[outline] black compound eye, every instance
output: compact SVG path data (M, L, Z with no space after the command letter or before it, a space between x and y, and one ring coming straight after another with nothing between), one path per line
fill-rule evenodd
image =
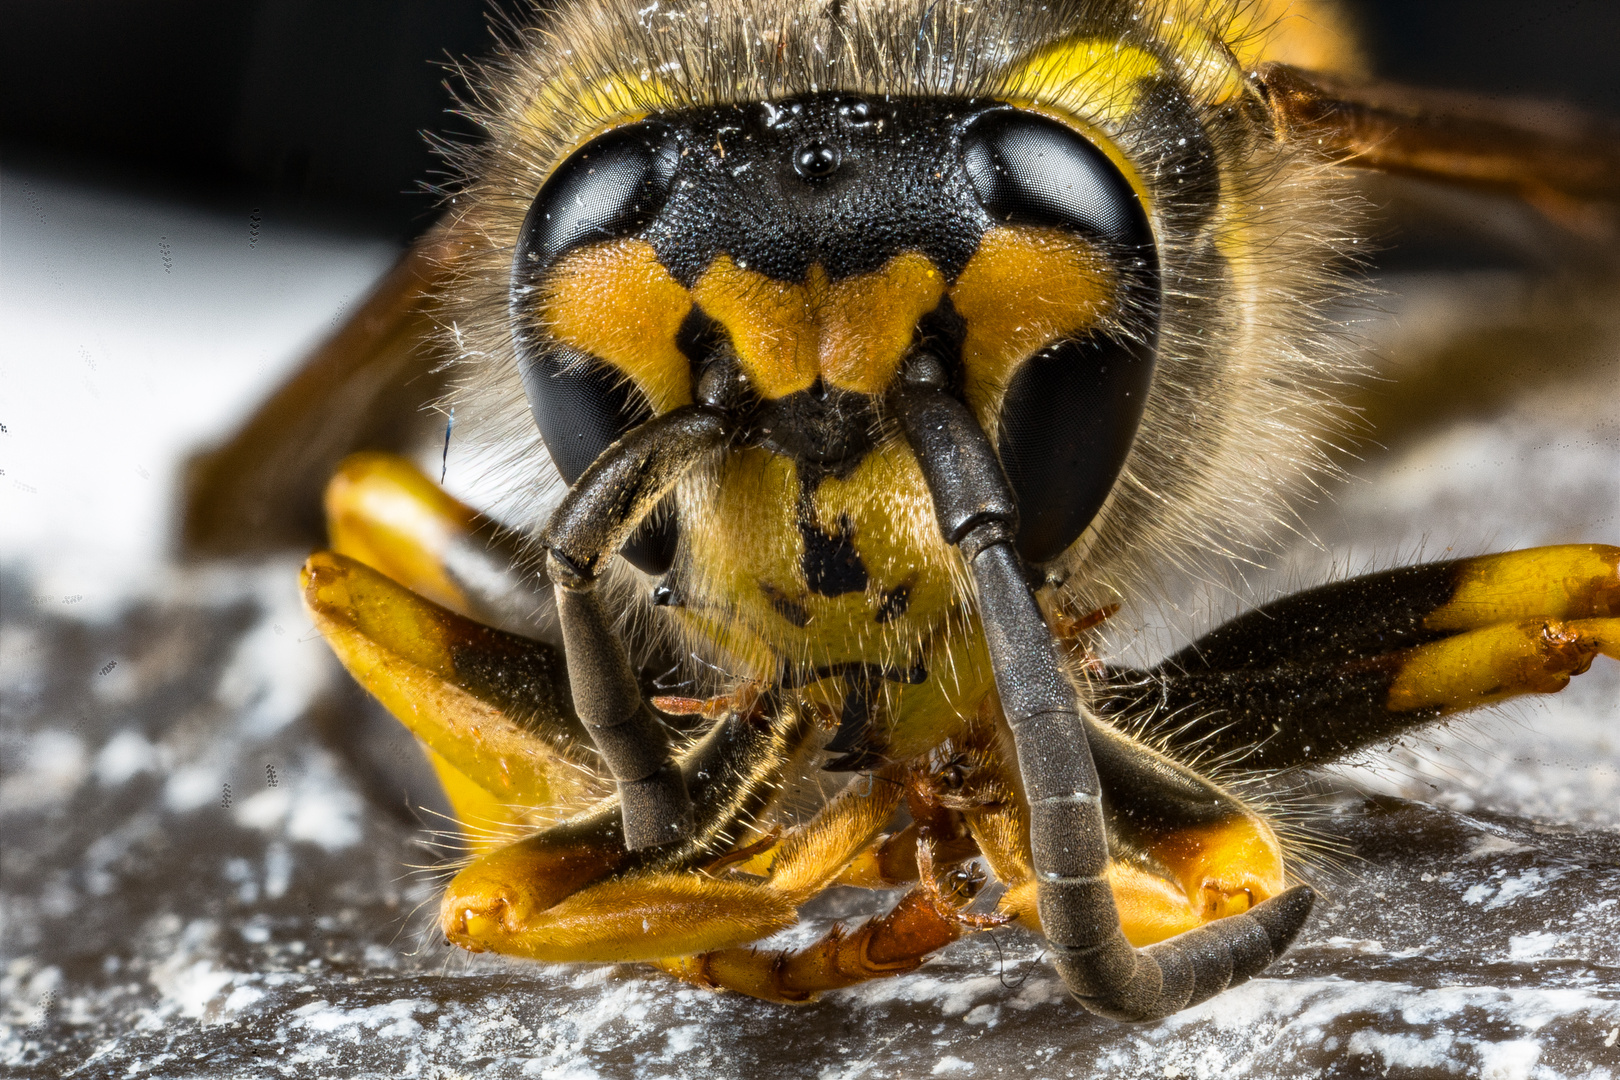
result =
M1131 249L1150 249L1154 239L1139 199L1113 162L1098 148L1071 129L1049 118L1011 109L995 109L972 119L962 139L961 155L965 170L981 205L998 222L1011 225L1053 226L1073 230Z
M576 246L622 237L646 226L662 207L668 197L679 160L679 146L673 130L657 122L644 122L613 130L589 142L564 161L541 188L524 222L514 266L515 277L521 279Z
M1046 117L999 108L972 119L962 139L962 162L983 208L1002 225L1058 228L1101 242L1120 275L1118 317L1086 334L1052 343L1024 362L1014 374L1001 407L997 448L1020 510L1019 551L1032 564L1056 558L1078 538L1103 505L1129 455L1154 372L1162 296L1154 236L1138 196L1107 156L1077 133Z
M650 223L667 202L680 156L675 133L663 123L645 122L610 131L587 144L564 161L541 188L525 220L514 257L510 295L511 321L521 377L534 419L551 456L565 482L572 485L602 451L651 414L649 408L624 378L603 362L547 339L535 326L531 309L535 284L560 257L576 247L632 235ZM653 518L624 548L625 557L650 574L669 569L675 548L675 522L667 516Z

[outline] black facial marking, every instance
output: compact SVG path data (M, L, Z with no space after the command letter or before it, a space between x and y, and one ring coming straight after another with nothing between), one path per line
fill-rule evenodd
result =
M862 667L850 671L844 678L844 707L838 716L838 730L825 747L826 752L841 755L822 766L827 772L858 772L883 764L883 751L876 741L876 729L872 722L873 705L883 689L883 675L874 667Z
M777 399L759 402L753 414L753 423L744 440L791 458L798 465L801 482L813 488L826 475L846 477L873 447L878 429L874 399L869 396L829 386L819 379L811 388Z
M719 254L728 254L738 265L778 281L804 282L811 266L819 264L833 282L877 270L894 255L909 251L922 252L952 280L976 250L981 234L994 223L977 200L955 150L958 129L977 104L961 100L886 100L820 94L759 105L713 106L665 116L686 149L665 205L641 235L654 245L661 262L681 284L691 287Z
M677 348L693 366L694 374L728 345L728 337L724 329L704 312L698 305L694 304L677 331L675 342Z
M846 753L856 749L867 737L874 700L881 691L882 674L871 667L863 666L852 670L845 676L846 690L842 705L839 726L833 739L826 744L825 750L835 753Z
M801 603L788 597L779 590L761 581L760 588L778 614L792 625L802 629L810 623L810 615L807 608Z
M873 620L880 624L885 624L897 618L903 617L909 607L911 588L909 584L902 584L883 594Z
M818 677L842 676L846 685L838 730L823 749L842 756L823 764L823 770L833 772L863 771L876 767L885 761L886 742L872 718L885 681L918 686L927 679L926 669L920 661L905 671L871 664L842 664L815 672Z
M829 532L816 522L813 515L800 512L799 527L804 546L801 564L810 591L823 596L832 597L865 590L870 575L853 543L853 527L847 516L840 515L835 532Z

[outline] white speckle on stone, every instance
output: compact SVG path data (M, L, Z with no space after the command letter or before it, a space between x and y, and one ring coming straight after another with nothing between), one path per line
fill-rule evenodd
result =
M285 894L290 883L293 866L290 851L284 843L272 842L265 852L264 890L266 897L273 900L278 899Z
M973 1070L973 1066L968 1062L956 1056L947 1054L939 1059L931 1070L931 1075L938 1076L956 1074L965 1074Z
M10 1025L23 1028L39 1023L45 1018L47 997L57 992L62 982L62 972L56 965L38 966L32 958L20 957L10 960L0 983L0 1013Z
M1479 1075L1482 1080L1528 1080L1541 1056L1542 1049L1539 1044L1525 1039L1500 1043L1481 1043L1477 1050L1480 1067Z
M1487 834L1481 837L1469 851L1460 857L1459 861L1471 861L1505 855L1533 851L1534 849L1494 835Z
M237 973L217 967L209 960L199 960L173 974L162 988L165 996L186 1018L200 1018L207 1008L236 977Z
M362 836L360 818L363 808L360 798L350 787L334 785L330 786L301 785L288 817L287 832L291 839L314 843L329 852L338 851L358 843Z
M303 713L332 678L334 661L301 607L295 587L262 590L273 605L253 631L242 638L228 667L221 676L216 696L239 718L239 731L255 740L271 737Z
M71 732L47 728L32 735L22 753L22 769L0 781L0 812L51 806L64 801L74 794L89 771L83 741Z
M103 786L114 787L121 785L140 773L154 771L158 768L158 755L156 747L136 731L126 728L109 740L96 757L94 765L95 776Z
M299 1026L313 1031L328 1032L355 1025L398 1037L420 1031L420 1026L414 1018L417 1012L435 1012L438 1006L430 1001L402 998L380 1005L351 1009L335 1007L325 998L308 1003L292 1012Z
M212 803L217 805L222 797L224 778L214 765L200 763L181 767L173 772L165 785L163 799L165 807L175 813L189 812Z
M265 992L257 987L249 985L243 985L235 988L225 1000L223 1004L223 1010L227 1013L237 1013L252 1006L265 997Z
M1345 1049L1351 1057L1372 1057L1378 1059L1380 1071L1387 1073L1392 1069L1418 1069L1436 1073L1453 1073L1461 1071L1461 1063L1453 1054L1456 1040L1449 1034L1426 1036L1387 1033L1374 1030L1362 1030L1352 1034Z
M671 1056L685 1054L694 1048L703 1037L704 1029L699 1025L693 1024L680 1026L666 1032L666 1053Z
M1559 935L1546 932L1532 932L1521 935L1512 935L1509 940L1509 958L1513 960L1525 960L1544 956L1553 950L1560 942Z
M970 1010L963 1018L963 1022L969 1024L981 1024L987 1027L994 1027L998 1021L1000 1012L999 1006L988 1004L981 1004Z
M268 832L278 829L287 817L293 795L289 789L279 787L259 792L242 801L235 809L233 817L242 826Z
M1504 880L1495 896L1483 905L1486 910L1497 909L1523 898L1539 896L1545 893L1549 884L1563 876L1563 872L1553 868L1531 867L1518 876Z

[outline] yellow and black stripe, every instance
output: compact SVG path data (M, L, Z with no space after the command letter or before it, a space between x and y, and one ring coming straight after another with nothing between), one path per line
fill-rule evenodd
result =
M1620 658L1620 548L1601 545L1565 545L1415 566L1351 579L1283 598L1225 624L1148 672L1113 672L1104 700L1108 713L1140 722L1151 739L1179 754L1207 756L1253 769L1276 770L1328 762L1443 716L1528 693L1557 692L1602 654Z

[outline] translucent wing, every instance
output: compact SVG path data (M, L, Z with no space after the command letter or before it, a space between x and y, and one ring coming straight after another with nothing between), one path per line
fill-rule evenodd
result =
M325 532L321 504L322 491L341 460L358 449L403 450L418 442L438 422L424 413L423 407L443 392L442 357L432 344L430 307L436 286L450 272L455 246L441 225L422 238L376 286L351 319L310 354L297 370L225 444L197 456L189 464L183 497L181 537L184 550L192 554L227 555L322 544Z

